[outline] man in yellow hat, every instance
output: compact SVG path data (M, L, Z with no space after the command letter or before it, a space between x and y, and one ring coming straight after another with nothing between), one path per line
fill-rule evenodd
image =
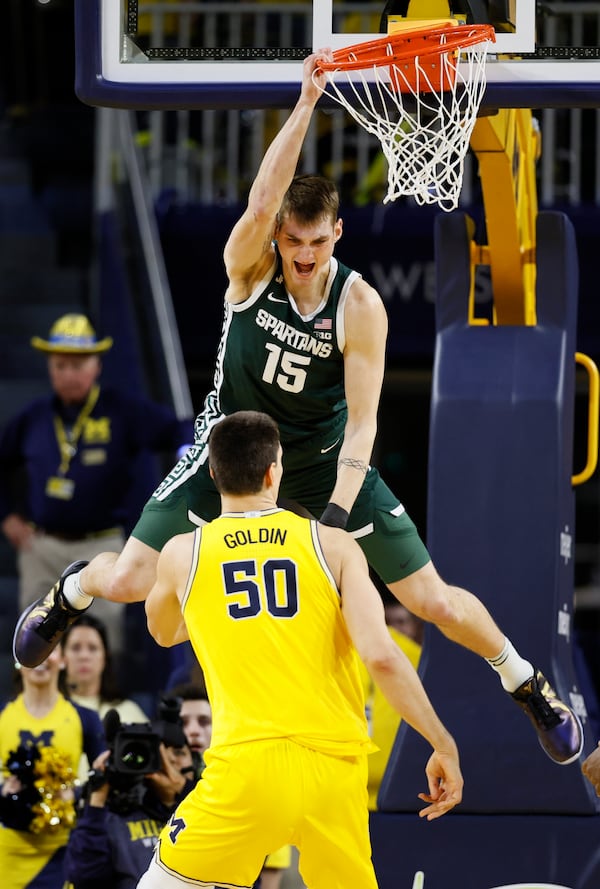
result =
M52 324L47 340L35 335L30 341L33 348L46 354L52 393L27 405L5 427L0 437L0 527L17 552L20 609L26 608L45 591L67 562L77 561L105 551L120 552L124 544L124 524L127 520L132 463L142 451L174 452L192 439L191 420L181 424L171 408L99 384L103 356L114 344L111 336L98 339L90 320L83 314L66 314ZM117 652L121 646L122 607L99 602L95 614L107 624L112 645ZM25 494L15 489L13 478L24 468L27 486ZM155 480L148 479L149 494Z
M106 337L98 342L95 331L87 317L81 314L71 313L61 317L51 326L48 341L37 336L31 337L31 344L35 349L50 354L77 355L82 356L99 355L107 351L112 347L113 341L112 337Z

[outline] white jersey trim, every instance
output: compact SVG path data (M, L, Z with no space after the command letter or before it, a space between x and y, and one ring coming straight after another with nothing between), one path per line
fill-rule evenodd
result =
M345 348L345 309L348 295L350 288L355 281L361 277L360 273L352 270L344 283L338 302L336 314L336 335L338 350L342 355Z
M307 315L303 315L299 310L293 296L287 291L288 298L292 308L296 314L300 317L302 321L306 323L312 321L320 312L324 310L329 299L330 294L338 269L338 263L336 258L332 256L330 260L330 267L328 276L324 291L323 298L315 309Z
M199 555L202 532L202 528L197 528L194 532L193 553L184 595L183 596L181 602L181 611L183 616L191 590L192 583L198 567Z
M237 303L231 303L227 302L227 305L232 312L242 312L252 307L263 293L266 289L273 277L277 267L277 256L275 256L273 263L268 271L261 281L257 284L250 295L244 301Z
M193 510L188 509L187 517L191 524L195 525L195 526L200 528L209 522L204 519L192 511Z
M364 526L349 533L355 540L369 535L374 532L374 524L371 522ZM396 516L402 515L405 511L404 505L400 503L397 507L389 511L390 514Z
M216 884L185 876L170 868L161 861L157 851L139 885L145 889L178 889L183 886L195 886L204 889L217 889ZM224 882L218 884L219 889L251 889L250 885L246 887Z
M318 532L317 524L317 520L310 520L312 541L318 559L324 572L333 588L337 593L340 598L341 596L338 586L331 572L323 552Z
M240 518L256 518L262 516L268 516L285 510L281 507L276 506L261 510L253 510L241 512L222 512L219 517Z
M208 446L203 446L193 445L160 484L156 490L152 493L152 499L159 501L163 501L175 490L185 483L196 474L199 469L205 462L208 456ZM190 452L199 451L198 455L191 459ZM179 472L178 468L180 465L184 466L187 464L185 471Z

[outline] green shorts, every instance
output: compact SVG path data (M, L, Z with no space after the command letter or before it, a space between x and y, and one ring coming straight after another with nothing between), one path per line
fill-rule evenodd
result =
M220 498L208 471L206 446L193 446L186 452L148 500L131 535L159 552L168 540L178 534L189 532L220 515Z
M351 512L347 529L360 545L371 567L385 583L391 583L412 574L430 561L430 556L414 524L395 495L391 492L375 468L370 468ZM131 535L159 552L169 538L187 532L219 516L220 499L208 470L206 447L198 445L189 449L149 499ZM280 494L284 501L296 501L318 519L327 503L335 483L337 468L337 454L329 454L325 457L313 452L304 467L286 470L285 452L283 457L284 471Z
M387 584L403 579L421 568L430 561L430 556L415 526L399 500L388 487L375 468L371 466L350 514L347 529L362 548L369 564L382 580ZM336 481L337 469L337 452L325 458L313 452L310 468L286 472L285 453L283 457L284 473L281 488L281 495L301 504L316 517L320 516L327 503Z

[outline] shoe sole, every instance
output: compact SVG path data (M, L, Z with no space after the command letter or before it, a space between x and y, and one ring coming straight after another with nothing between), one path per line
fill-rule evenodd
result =
M579 759L582 753L584 744L584 731L582 722L576 713L571 708L571 713L579 728L580 743L578 752L566 760L557 760L553 758L543 746L540 739L538 738L540 745L548 757L557 765L565 766L573 763Z
M17 651L17 641L21 628L30 614L39 603L35 602L22 613L16 625L13 637L12 651L14 660L22 666L33 668L43 662L43 659L35 663L26 663L19 658Z
M34 668L44 661L48 655L56 646L59 640L52 646L47 654L35 663L26 663L20 659L17 653L17 640L21 628L33 610L40 605L41 599L35 602L24 611L17 622L13 636L12 650L14 661L24 666L30 668ZM68 576L80 570L89 564L89 561L77 560L69 565L63 572L60 577L58 583L60 584ZM84 608L81 612L82 613L88 609Z

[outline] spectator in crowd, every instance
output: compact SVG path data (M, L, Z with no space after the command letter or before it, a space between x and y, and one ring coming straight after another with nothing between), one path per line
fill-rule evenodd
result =
M129 723L146 723L149 717L135 701L125 698L120 691L113 668L112 654L105 625L93 615L84 613L69 627L62 640L63 654L66 670L66 680L71 700L81 705L95 710L102 719L110 709L116 709L122 722Z
M125 774L120 772L114 763L113 750L104 751L94 762L87 790L87 800L67 845L65 860L65 876L75 889L96 889L100 886L112 889L134 889L150 861L158 835L178 803L195 784L192 755L182 732L179 747L160 743L160 767L157 771L145 774ZM114 748L115 737L110 745Z
M27 405L5 426L0 437L0 527L17 552L20 608L25 608L45 591L67 562L84 559L108 549L119 553L124 543L123 523L127 520L132 460L143 451L175 452L192 439L191 423L180 422L171 408L100 384L101 356L113 346L111 337L99 338L85 315L67 314L53 323L47 340L36 336L31 339L33 348L46 354L52 393ZM122 641L122 608L100 605L95 612L107 623L113 649L120 652ZM24 469L25 491L13 481Z
M211 743L212 729L212 712L205 686L188 682L172 688L168 694L180 700L180 715L186 740L193 757L196 777L200 777L205 766L204 753Z
M388 594L384 599L384 607L386 624L393 630L411 640L420 649L423 643L424 624L422 620L410 612L406 607L396 600L392 599Z
M222 500L222 516L193 533L176 536L163 547L157 566L157 580L145 602L149 630L159 644L170 646L188 637L203 668L213 709L213 732L203 777L177 808L170 827L162 831L155 856L139 885L141 889L184 887L194 882L250 888L257 879L267 854L287 843L299 846L301 877L314 889L376 888L376 880L371 860L366 788L368 737L357 664L357 651L392 703L434 749L426 765L428 792L418 795L427 803L420 815L430 820L441 816L461 801L462 781L455 743L436 715L415 671L388 635L379 594L369 581L367 563L357 543L347 533L276 507L282 472L282 451L277 424L265 414L247 410L227 416L213 428L209 442L209 464Z
M65 670L65 680L70 699L77 704L95 711L102 720L110 708L117 711L122 722L131 723L148 723L148 717L135 701L123 697L117 684L113 670L112 656L106 629L103 623L93 616L84 613L69 628L62 640L62 647ZM79 769L79 778L82 784L86 782L88 766L82 759Z
M35 669L19 668L16 675L17 695L0 713L0 764L4 781L0 788L0 881L3 889L25 889L30 886L62 889L64 881L63 867L66 844L75 820L75 792L78 764L83 753L90 765L106 747L102 725L96 713L70 702L66 696L62 652L59 646Z

